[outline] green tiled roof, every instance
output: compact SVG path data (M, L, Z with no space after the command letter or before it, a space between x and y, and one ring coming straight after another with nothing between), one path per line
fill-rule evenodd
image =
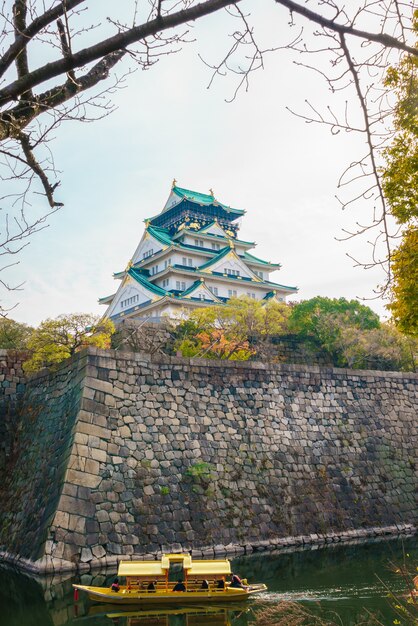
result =
M251 254L246 251L244 253L244 258L251 262L251 261L262 264L264 265L277 267L281 267L281 264L277 264L268 262L258 258Z
M172 240L168 230L166 229L154 226L148 226L147 229L148 233L160 242L166 245L170 245L172 244Z
M187 289L183 292L182 291L181 297L183 297L190 294L191 293L202 284L202 280L198 279L200 280L197 280Z
M219 260L220 260L225 256L231 251L231 249L228 245L227 247L223 248L218 254L208 261L202 265L195 269L198 271L204 269L208 267Z
M144 275L137 271L135 268L131 267L128 271L128 274L133 278L139 283L151 292L161 296L167 295L167 291L152 283L144 277Z
M231 238L234 244L244 244L249 245L254 247L256 242L251 242L243 240L233 237L224 237L226 236L216 234L203 232L204 228L197 231L188 228L184 228L184 229L177 231L173 237L173 241L177 240L179 236L188 235L204 237L208 237L211 239L222 241L229 241Z
M98 299L99 304L106 304L111 300L109 299L113 299L116 294L115 293L105 297L99 298L99 301Z
M175 186L171 189L178 197L194 202L205 205L219 205L227 211L239 214L243 214L246 212L244 210L232 208L227 206L216 200L214 196L209 194L205 194L191 190Z
M278 284L268 281L264 281L264 283L266 286L270 286L274 288L280 288L289 290L294 291L298 291L298 287L288 286L280 284Z

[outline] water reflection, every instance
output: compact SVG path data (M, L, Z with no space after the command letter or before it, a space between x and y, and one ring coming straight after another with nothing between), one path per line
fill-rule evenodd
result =
M244 624L245 620L241 619L250 611L249 605L244 604L225 607L221 606L199 607L181 607L147 610L132 610L121 611L119 607L116 609L109 606L106 611L103 607L98 606L90 608L86 617L79 619L85 621L87 617L101 618L106 617L113 624L119 626L230 626L240 620L240 624Z
M103 586L110 584L116 573L112 570L73 577L69 574L46 578L36 578L7 567L0 567L0 626L113 626L208 626L247 626L252 620L253 611L279 602L284 599L306 603L318 610L333 610L340 616L344 626L355 625L364 609L383 616L383 623L392 623L393 617L386 597L389 589L396 593L404 593L404 582L390 569L390 562L401 564L404 558L416 567L418 563L418 542L416 538L397 540L364 543L360 545L340 545L317 550L283 551L275 553L260 553L234 560L233 569L250 580L267 583L268 592L238 606L198 606L147 611L126 607L126 612L119 607L91 604L81 593L78 602L74 605L72 583Z

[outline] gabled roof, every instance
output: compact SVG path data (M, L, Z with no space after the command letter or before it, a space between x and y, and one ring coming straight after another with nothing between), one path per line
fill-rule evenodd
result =
M193 293L201 288L203 288L210 296L214 301L220 302L219 298L211 292L207 286L204 281L205 280L201 278L197 280L190 286L190 287L180 294L181 299L191 295Z
M228 246L224 248L219 252L219 253L202 265L195 269L199 270L206 269L208 267L209 267L220 260L228 254L231 250L232 249Z
M167 229L162 228L155 226L148 225L146 229L150 235L165 245L172 245L172 239Z
M227 238L227 239L231 238L235 238L235 234L231 231L226 229L220 225L217 218L208 224L200 228L197 232L200 235L204 235ZM217 233L208 233L207 231L212 228L219 231Z
M204 270L210 267L218 262L225 257L231 252L240 265L245 267L246 271L254 278L251 279L257 282L262 282L262 279L257 276L245 263L245 261L242 257L238 256L234 248L229 246L227 246L219 252L219 254L214 257L201 266L195 269L198 272Z
M244 257L247 261L268 266L277 267L281 267L281 263L272 263L258 258L251 254L246 251L244 251Z
M209 206L210 205L220 206L229 212L240 214L244 214L245 210L232 208L216 200L215 196L210 194L206 194L183 188L177 186L173 186L172 191L174 193L180 198L203 205Z
M99 298L98 303L101 304L110 304L116 294L116 293L113 294L105 297Z
M188 228L183 229L179 230L172 236L173 242L177 242L177 240L185 235L204 237L215 241L224 242L231 239L237 245L246 245L251 247L255 247L255 242L251 242L240 239L226 235L224 236L211 233L204 232L204 229L196 230ZM178 245L187 245L179 241Z
M282 285L283 284L279 284L268 281L264 281L264 285L273 287L273 289L275 288L282 289L290 291L296 292L298 291L298 287Z
M140 284L153 293L157 295L164 296L169 293L164 289L163 289L149 281L146 277L133 267L132 267L126 272Z

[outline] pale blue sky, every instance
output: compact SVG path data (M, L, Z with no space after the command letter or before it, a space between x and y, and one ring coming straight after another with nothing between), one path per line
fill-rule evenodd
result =
M139 70L127 78L126 87L112 97L118 108L111 116L92 124L66 123L57 132L53 147L57 168L63 172L58 196L66 206L49 220L50 227L34 236L20 258L20 264L9 273L9 280L26 281L25 289L17 294L19 305L10 315L19 321L35 324L48 317L76 311L102 313L105 309L97 304L98 298L114 292L117 284L111 274L125 268L143 232L143 219L162 210L174 176L180 186L206 192L212 187L221 201L248 211L242 222L241 237L258 243L255 254L265 259L282 263L282 269L271 277L275 282L299 286L298 300L320 295L351 298L372 296L374 287L382 279L378 272L354 268L346 252L368 258L366 241L336 242L342 227L349 227L361 216L368 215L372 208L366 204L351 212L342 212L335 198L337 179L348 162L364 150L354 133L331 136L327 128L306 123L287 112L286 105L302 111L306 97L325 107L331 96L317 76L294 65L288 52L278 52L267 56L264 70L253 75L248 93L242 91L232 104L224 101L233 91L233 78L220 79L207 91L210 72L197 57L199 52L212 61L219 59L225 46L226 16L212 15L195 26L196 43L188 44L180 53L164 58L147 72ZM259 37L277 45L280 41L275 32L286 32L285 13L267 3L255 20ZM381 314L385 311L380 300L368 303ZM347 95L339 95L341 104ZM12 293L9 302L17 299Z

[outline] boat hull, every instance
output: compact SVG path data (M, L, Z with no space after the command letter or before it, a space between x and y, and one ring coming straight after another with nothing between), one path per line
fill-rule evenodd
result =
M210 591L174 592L170 591L144 592L133 591L121 588L119 592L112 591L108 588L79 585L73 585L74 588L86 593L91 601L122 605L152 605L197 604L239 602L246 599L255 594L266 590L268 588L263 584L251 585L248 589L234 588L228 588L224 591Z

